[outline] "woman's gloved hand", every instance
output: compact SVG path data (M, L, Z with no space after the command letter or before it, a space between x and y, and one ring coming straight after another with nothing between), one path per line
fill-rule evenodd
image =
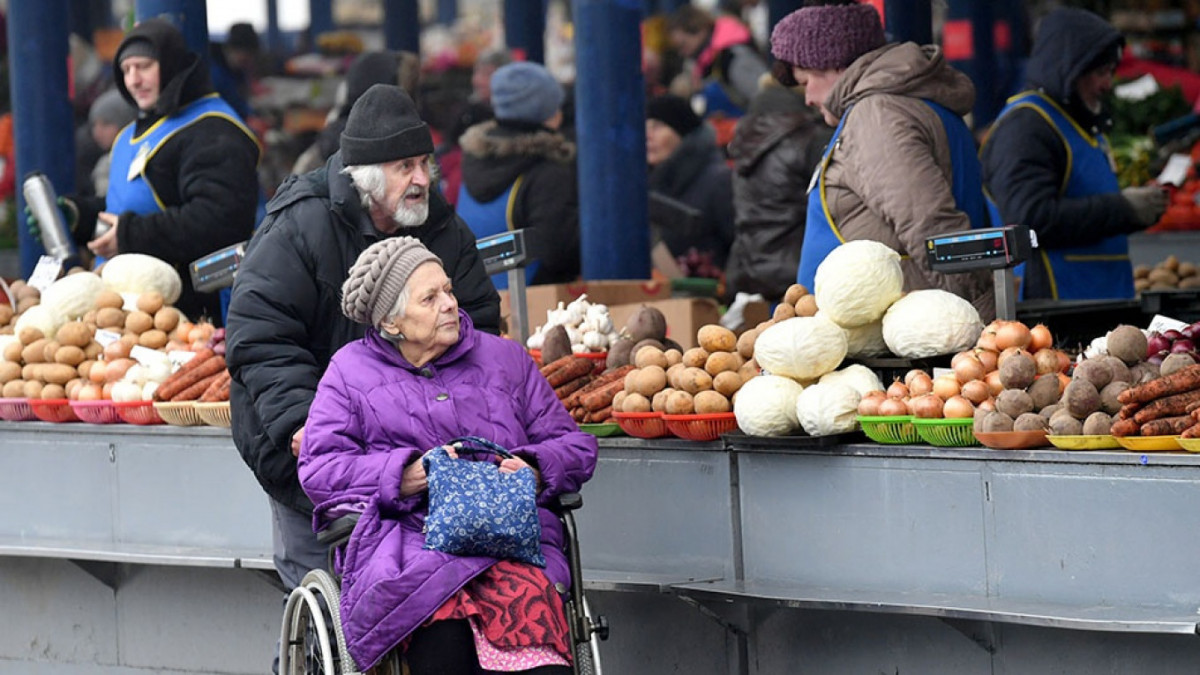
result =
M1142 229L1148 228L1156 223L1166 210L1168 198L1166 192L1160 186L1148 185L1150 186L1132 187L1122 189L1120 195L1128 201L1134 211Z

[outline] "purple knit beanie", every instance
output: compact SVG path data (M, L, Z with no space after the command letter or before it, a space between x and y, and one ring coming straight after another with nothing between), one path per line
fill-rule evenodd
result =
M772 54L777 59L808 70L836 70L846 68L859 57L884 45L886 41L879 14L873 6L865 4L812 6L799 9L786 16L776 24L771 37Z

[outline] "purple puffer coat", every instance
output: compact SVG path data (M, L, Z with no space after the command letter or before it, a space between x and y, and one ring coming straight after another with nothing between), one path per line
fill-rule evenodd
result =
M596 438L580 431L528 354L515 342L475 331L469 318L462 310L460 341L424 368L415 368L375 331L337 351L322 379L307 419L297 471L304 489L316 505L315 524L325 514L358 504L365 507L343 557L341 610L349 651L361 669L372 667L470 580L497 561L486 557L458 557L424 549L423 525L428 506L427 492L402 499L399 494L402 471L425 451L461 435L475 435L495 441L539 468L544 488L539 495L542 550L547 560L546 575L552 583L569 583L561 523L546 507L558 494L577 490L594 472L597 450Z

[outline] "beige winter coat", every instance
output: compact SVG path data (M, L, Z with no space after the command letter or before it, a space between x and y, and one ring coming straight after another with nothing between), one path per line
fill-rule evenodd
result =
M985 322L995 317L995 304L991 273L944 275L930 270L924 251L926 236L971 228L967 215L957 209L952 191L952 168L948 138L938 114L922 100L931 100L963 116L974 106L975 90L968 77L946 64L939 47L905 43L888 45L859 57L840 77L826 104L831 114L840 119L847 109L851 109L826 171L826 196L832 220L846 240L868 239L883 242L904 255L905 290L940 288L963 296L976 306Z

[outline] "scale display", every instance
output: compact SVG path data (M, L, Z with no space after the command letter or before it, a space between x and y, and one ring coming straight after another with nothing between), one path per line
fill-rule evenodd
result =
M477 240L476 245L484 265L486 273L490 275L502 272L524 265L527 259L523 230L516 230Z
M245 253L245 241L222 249L191 263L189 269L194 288L200 292L208 292L232 286L235 274Z
M1006 227L973 230L929 237L926 241L926 251L931 268L941 272L954 272L985 269L1001 269L1015 266L1027 258L1029 254L1028 233L1023 228Z

